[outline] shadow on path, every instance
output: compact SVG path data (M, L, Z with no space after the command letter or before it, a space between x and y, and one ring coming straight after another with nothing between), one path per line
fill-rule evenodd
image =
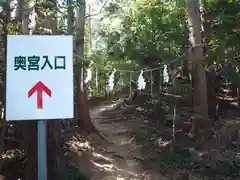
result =
M92 121L97 130L106 138L106 142L98 136L93 133L91 136L85 137L78 135L71 136L67 144L69 149L68 156L74 163L78 167L84 172L91 177L92 180L169 180L169 178L163 176L157 168L157 162L150 163L148 167L144 165L145 161L141 150L144 144L137 144L133 135L133 130L135 130L137 122L131 117L133 116L131 107L126 108L122 108L121 105L122 100L118 100L110 103L103 102L99 107L92 108L91 115ZM129 110L129 114L125 112Z

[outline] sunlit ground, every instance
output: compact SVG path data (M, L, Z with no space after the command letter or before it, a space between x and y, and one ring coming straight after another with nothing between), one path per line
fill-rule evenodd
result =
M112 158L98 152L95 152L95 150L90 144L88 141L80 142L78 138L76 137L72 137L72 138L67 144L69 145L69 149L74 152L81 156L88 156L89 163L90 163L95 172L97 172L101 174L102 171L106 178L110 177L115 179L118 180L123 180L127 179L136 180L142 175L135 172L130 169L128 171L127 167L131 166L130 164L126 164L126 165L120 163L120 166L124 166L127 168L122 168L118 166L116 161ZM125 163L129 161L127 161L122 162Z

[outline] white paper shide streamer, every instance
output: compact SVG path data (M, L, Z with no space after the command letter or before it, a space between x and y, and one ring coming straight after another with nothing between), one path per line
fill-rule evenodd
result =
M108 80L108 90L111 91L113 90L114 86L114 76L116 71L114 68L114 70L111 74Z
M29 33L32 34L33 34L34 31L36 27L37 21L38 16L37 15L36 10L34 6L34 2L30 3L31 5L32 6L33 6L32 10L29 15L30 22L29 25L30 30Z
M167 69L167 65L164 65L163 74L163 79L164 83L168 83L169 81L169 75Z
M92 78L92 68L91 67L87 69L87 75L85 80L84 83L88 83Z
M141 72L139 76L138 77L138 90L142 90L145 89L146 85L146 84L145 80L143 76L143 72L141 69Z

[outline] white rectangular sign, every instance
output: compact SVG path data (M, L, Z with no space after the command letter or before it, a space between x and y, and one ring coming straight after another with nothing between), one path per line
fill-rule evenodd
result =
M73 118L73 91L74 87L73 82L73 40L72 36L54 35L8 35L7 40L7 57L6 102L6 120L42 120L68 118Z

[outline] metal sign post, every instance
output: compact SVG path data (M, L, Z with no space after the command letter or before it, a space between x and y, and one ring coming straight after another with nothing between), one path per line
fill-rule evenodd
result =
M38 129L38 180L47 180L47 160L46 143L47 145L46 138L46 121L44 120L39 120L37 121Z

